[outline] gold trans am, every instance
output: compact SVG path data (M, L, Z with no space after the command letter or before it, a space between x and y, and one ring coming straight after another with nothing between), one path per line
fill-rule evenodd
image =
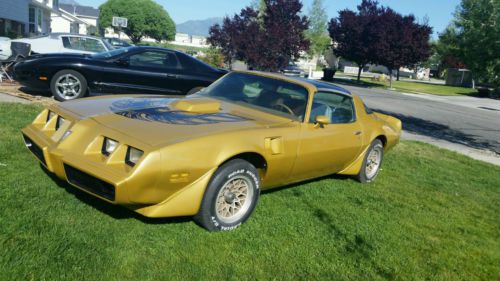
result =
M398 143L401 131L401 121L388 115L373 112L365 106L360 98L332 84L256 72L231 72L197 94L182 98L138 96L112 96L91 98L52 105L40 113L32 123L22 130L26 146L48 170L77 188L111 203L125 206L147 217L193 216L198 223L209 230L229 230L237 227L249 217L256 205L260 191L335 173L352 176L362 182L371 182L379 172L384 153Z

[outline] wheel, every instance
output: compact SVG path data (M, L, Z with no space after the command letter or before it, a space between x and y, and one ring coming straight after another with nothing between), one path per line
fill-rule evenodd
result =
M260 182L259 175L255 167L248 162L240 159L236 159L228 162L221 166L214 174L207 188L198 213L193 219L203 227L210 231L225 231L235 229L249 218L257 203L260 191Z
M85 96L87 92L87 82L84 76L77 71L69 70L61 70L54 75L51 81L51 91L55 99L59 101L64 101L77 99Z
M372 182L377 176L380 170L381 165L383 160L384 150L383 144L381 140L377 139L371 143L369 148L366 153L361 169L356 178L359 182L365 183Z
M186 95L191 95L196 93L205 88L203 87L196 87L188 91Z

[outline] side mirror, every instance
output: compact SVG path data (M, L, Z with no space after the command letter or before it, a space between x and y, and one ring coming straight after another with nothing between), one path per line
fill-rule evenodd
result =
M320 116L316 116L315 121L316 126L319 127L323 127L325 125L330 124L330 118L324 115L318 115Z
M121 58L117 60L116 59L115 64L116 64L120 66L128 67L129 65L129 61L127 59Z

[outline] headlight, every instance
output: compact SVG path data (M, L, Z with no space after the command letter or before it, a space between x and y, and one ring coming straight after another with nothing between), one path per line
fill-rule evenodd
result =
M55 126L56 131L58 130L65 121L65 119L60 116L59 115L56 123L56 128Z
M47 119L46 122L47 122L51 119L57 114L53 113L55 112L49 111L47 115Z
M118 146L118 142L116 141L105 137L104 140L101 151L104 155L108 156L115 151Z
M126 158L125 162L132 167L135 166L144 153L144 152L138 149L132 147L128 147Z

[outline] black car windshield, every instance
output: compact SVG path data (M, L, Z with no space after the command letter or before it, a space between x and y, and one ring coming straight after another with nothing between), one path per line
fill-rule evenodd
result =
M198 95L216 98L261 110L269 113L296 120L302 121L304 117L307 105L308 93L307 89L297 84L254 74L233 72L220 79L199 93Z
M128 52L129 50L129 48L122 48L120 49L114 49L109 51L97 53L90 56L93 58L100 59L105 59L117 56Z

